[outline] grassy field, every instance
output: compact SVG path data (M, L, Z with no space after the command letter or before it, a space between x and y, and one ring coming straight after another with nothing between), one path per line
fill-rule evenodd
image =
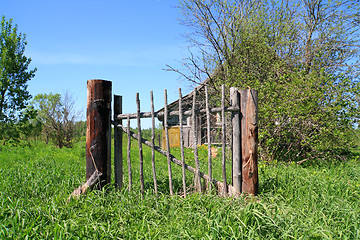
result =
M150 150L144 147L145 162L146 194L143 201L139 194L139 184L136 143L133 144L133 157L134 191L129 193L126 189L121 192L116 190L111 186L101 191L93 191L85 197L67 202L69 194L85 180L85 143L81 142L72 149L60 149L41 143L31 147L25 146L12 147L0 146L0 239L360 239L360 160L357 155L345 163L299 166L295 164L267 164L261 163L259 167L260 193L258 197L222 198L212 194L191 194L185 199L180 197L181 185L181 168L173 164L175 190L180 194L172 197L168 196L166 159L157 155L157 164L160 193L159 198L155 197L152 191L151 167L149 162ZM206 148L199 150L203 160L206 156ZM218 169L214 174L219 180L221 175L219 167L214 167ZM221 161L219 156L213 160L217 166ZM192 176L187 174L188 184L192 183ZM191 155L186 160L191 162ZM204 159L201 164L206 165Z

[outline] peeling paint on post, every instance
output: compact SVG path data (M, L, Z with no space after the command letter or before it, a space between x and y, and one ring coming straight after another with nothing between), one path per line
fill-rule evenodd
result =
M258 193L258 130L258 90L253 90L248 89L240 91L241 99L241 110L242 118L241 122L242 148L242 192L257 195Z
M86 144L86 179L87 181L96 169L102 173L101 179L101 186L110 183L111 177L111 108L112 84L110 81L94 79L96 80L88 80L87 85L87 121Z

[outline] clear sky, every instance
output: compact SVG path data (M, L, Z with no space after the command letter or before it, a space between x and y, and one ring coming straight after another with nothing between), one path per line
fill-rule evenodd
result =
M37 67L36 76L28 84L28 90L34 96L40 93L63 93L68 90L76 99L76 108L82 110L84 120L86 111L86 82L90 79L105 79L113 82L113 94L123 95L123 113L136 113L135 94L139 92L142 106L141 111L150 111L150 90L154 90L155 106L156 111L164 106L163 89L168 89L168 101L172 102L178 98L178 87L183 87L183 93L188 93L190 89L188 83L180 83L179 75L173 72L164 71L167 64L177 67L181 66L180 61L188 55L186 39L181 36L187 29L179 24L178 20L181 16L177 0L30 0L1 0L0 14L5 15L6 19L12 18L14 23L18 25L19 32L27 34L27 45L25 55L32 58L31 68ZM151 125L145 121L146 127Z

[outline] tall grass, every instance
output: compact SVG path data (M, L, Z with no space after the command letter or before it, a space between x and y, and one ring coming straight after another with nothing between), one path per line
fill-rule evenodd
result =
M144 148L146 187L145 199L141 200L139 188L138 166L136 142L133 146L134 191L129 192L126 187L120 192L111 185L101 191L94 191L77 200L66 201L70 193L85 180L85 147L82 141L72 149L60 149L40 143L32 147L0 147L0 239L360 239L360 162L358 157L342 163L309 165L305 167L294 164L267 164L263 163L259 164L260 192L258 197L243 196L239 198L221 198L213 194L192 194L185 198L180 198L181 184L181 168L173 165L175 187L179 194L172 197L168 196L166 159L158 154L156 162L160 187L159 199L153 195L150 160L150 149ZM206 150L200 150L201 160L206 173ZM214 158L214 174L221 176L217 165L218 159ZM192 183L192 174L187 174L188 184ZM191 162L191 150L186 161ZM128 177L125 171L125 184Z

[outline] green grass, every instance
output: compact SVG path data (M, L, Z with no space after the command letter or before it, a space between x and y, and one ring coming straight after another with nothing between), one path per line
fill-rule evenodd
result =
M85 180L85 147L83 141L72 149L60 149L40 143L32 147L22 146L14 147L0 146L0 239L360 239L360 161L358 157L343 163L301 166L294 164L259 164L260 195L255 198L243 196L237 199L231 198L223 198L210 194L191 194L185 199L178 196L169 197L168 192L167 162L164 157L157 155L157 164L160 193L159 199L153 195L150 158L151 154L150 149L144 147L146 193L143 201L140 197L136 142L133 142L132 158L134 181L134 191L129 193L125 188L121 193L111 186L101 191L92 191L85 197L67 202L69 194ZM181 168L172 164L176 192L181 192ZM214 174L220 181L221 173L219 167L221 156L214 158ZM200 149L202 167L206 173L206 149ZM188 173L187 178L189 185L193 182L192 175ZM191 162L191 150L186 161ZM125 184L127 184L127 173L125 172ZM178 150L174 149L174 154L178 156ZM124 170L128 169L125 163Z

